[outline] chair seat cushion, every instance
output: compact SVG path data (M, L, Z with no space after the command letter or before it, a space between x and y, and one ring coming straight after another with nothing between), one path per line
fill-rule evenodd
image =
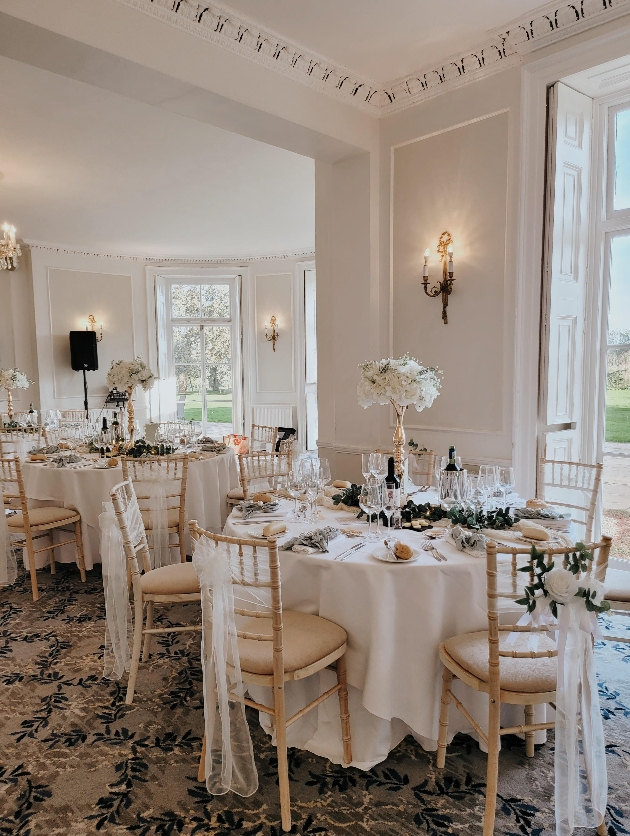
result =
M155 569L142 575L140 581L142 592L148 594L183 594L200 592L200 588L197 574L192 563L177 563Z
M78 512L76 510L58 507L48 506L44 507L29 509L28 512L29 522L31 526L36 526L49 525L71 519L78 516ZM22 529L24 524L22 511L17 514L7 517L7 524L10 529Z
M167 524L169 528L177 527L179 520L179 509L175 508L170 508L167 512ZM150 531L153 527L153 522L151 518L151 512L148 510L141 510L141 514L145 529Z
M244 496L243 490L242 486L231 490L227 494L227 498L230 499L243 500Z
M333 622L317 616L295 611L283 611L283 655L285 672L293 672L317 662L344 645L347 639L345 630ZM270 676L273 672L273 642L238 639L241 669L245 672ZM251 618L239 629L248 632L272 636L272 623L270 618Z
M500 657L500 682L502 690L529 693L538 693L555 691L557 678L557 661L556 657L530 658L520 658ZM444 642L442 647L450 657L469 673L485 683L489 682L489 667L488 663L489 649L487 632L475 632L454 637ZM527 652L530 634L520 633L515 643L506 648L505 643L510 633L501 632L500 641L500 648ZM556 646L545 634L539 634L538 651L555 650Z
M605 584L605 599L615 601L630 602L630 571L611 569L609 568L606 573Z

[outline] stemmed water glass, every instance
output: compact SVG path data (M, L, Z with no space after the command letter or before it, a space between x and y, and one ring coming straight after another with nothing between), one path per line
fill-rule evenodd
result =
M503 491L504 506L507 506L507 497L514 487L514 471L512 467L499 468L499 483Z
M391 518L397 506L396 501L396 487L395 483L388 482L383 484L382 489L382 509L387 518L387 536L389 536L391 529Z
M486 498L486 503L488 510L494 510L494 498L498 483L498 478L497 467L494 465L480 465L479 472L479 476L483 481L487 499Z
M371 474L379 484L384 481L388 471L388 455L375 452L370 454L369 465Z
M382 487L379 485L373 485L367 484L362 487L359 500L360 506L368 518L368 531L367 540L372 541L379 539L378 530L378 518L382 505ZM377 524L375 533L372 532L372 515L377 513Z
M290 521L298 521L301 519L298 506L298 501L303 491L303 483L301 469L298 462L295 462L293 467L289 472L285 478L285 487L288 493L294 500L294 510L286 517Z

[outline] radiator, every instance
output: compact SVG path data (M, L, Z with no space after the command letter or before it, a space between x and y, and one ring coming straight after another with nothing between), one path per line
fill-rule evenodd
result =
M293 427L293 407L290 405L254 405L253 410L252 423L259 425L275 427Z

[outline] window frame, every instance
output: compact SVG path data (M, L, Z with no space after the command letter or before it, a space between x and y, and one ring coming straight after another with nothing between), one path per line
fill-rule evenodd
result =
M605 167L605 172L602 179L605 185L605 205L604 220L609 221L617 221L630 220L630 207L614 210L614 179L616 166L615 121L617 114L624 111L630 111L630 99L626 95L622 101L615 104L603 105L607 108L606 121L606 137L602 162Z

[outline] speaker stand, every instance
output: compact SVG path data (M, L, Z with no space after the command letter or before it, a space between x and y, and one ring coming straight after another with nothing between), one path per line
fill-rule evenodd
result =
M86 370L84 366L83 371L84 397L84 407L86 415L86 420L89 420L88 393L88 387L87 383Z

